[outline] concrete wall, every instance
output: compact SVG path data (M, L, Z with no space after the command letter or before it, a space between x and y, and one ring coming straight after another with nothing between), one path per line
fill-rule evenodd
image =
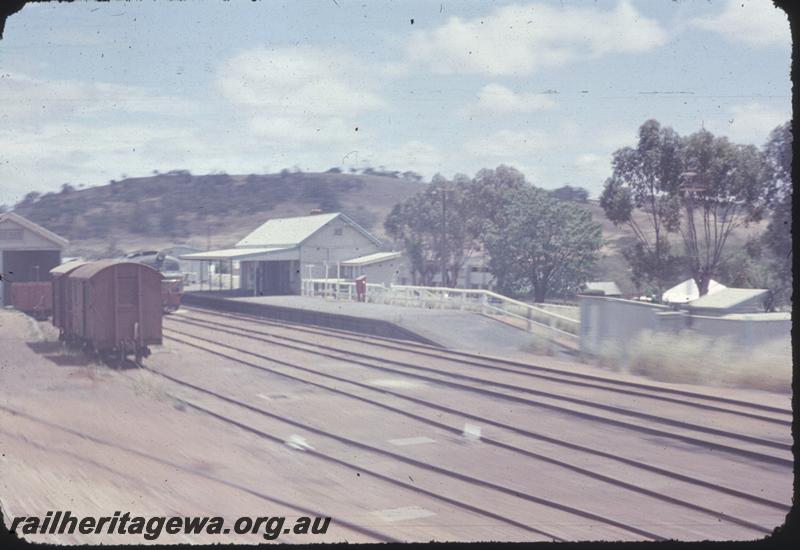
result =
M775 313L747 314L737 314L721 316L693 315L685 311L676 311L667 306L600 296L580 296L580 346L582 354L597 355L614 350L624 353L627 345L645 330L663 333L677 333L685 331L716 339L728 338L731 344L751 348L782 339L788 343L790 337L791 321L789 314Z
M405 340L440 347L438 344L405 328L384 320L318 311L307 309L287 307L253 302L225 299L226 297L247 295L242 290L216 293L194 292L184 294L182 301L187 305L253 315L269 319L286 321L294 323L319 326L390 338Z
M669 312L670 308L666 306L628 300L595 296L579 296L580 314L580 342L581 352L592 355L597 355L611 348L624 349L626 342L633 339L644 330L658 330L659 324L655 313L664 312Z

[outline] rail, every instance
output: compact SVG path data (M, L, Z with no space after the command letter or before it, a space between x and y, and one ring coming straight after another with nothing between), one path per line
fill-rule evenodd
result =
M512 324L525 328L530 331L537 327L561 334L573 339L578 339L580 323L578 307L556 304L538 304L534 305L507 297L488 290L417 286L367 283L365 302L432 309L450 309L475 312L494 317L501 317ZM353 280L330 279L305 279L302 283L302 295L307 296L319 296L327 299L353 301L357 300L356 284Z

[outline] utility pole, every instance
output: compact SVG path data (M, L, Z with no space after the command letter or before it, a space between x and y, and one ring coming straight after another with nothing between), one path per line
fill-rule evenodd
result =
M446 254L447 250L446 239L446 211L447 189L443 184L442 191L442 224L441 247L441 286L443 287L447 286L447 263Z

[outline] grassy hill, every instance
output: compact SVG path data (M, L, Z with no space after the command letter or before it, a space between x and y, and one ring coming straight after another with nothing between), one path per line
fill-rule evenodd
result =
M235 175L219 174L194 176L185 171L112 181L107 185L82 189L65 186L60 192L29 196L15 208L15 212L69 239L71 244L66 254L92 258L105 257L144 248L159 248L174 244L188 244L202 249L229 247L269 218L305 215L316 207L326 212L342 211L381 238L386 239L382 223L394 205L423 189L425 185L416 178L404 178L397 175L287 172L267 175ZM620 251L635 240L627 227L617 227L607 220L597 201L580 202L602 226L605 243L593 279L616 281L625 293L634 292L628 267ZM730 250L741 247L748 236L764 230L765 222L735 232L728 246Z
M417 181L389 176L334 173L284 173L267 175L210 175L194 176L183 170L165 174L114 181L107 185L83 189L63 188L61 192L30 197L15 207L15 212L69 239L70 247L66 254L94 257L141 248L157 248L171 244L186 244L200 248L230 246L269 218L305 215L317 207L325 212L342 211L380 237L384 236L383 221L394 205L421 190L425 186Z

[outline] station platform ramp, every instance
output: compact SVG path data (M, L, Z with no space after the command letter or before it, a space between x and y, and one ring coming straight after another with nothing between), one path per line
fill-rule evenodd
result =
M337 300L306 296L245 296L239 291L196 291L184 294L183 301L185 305L253 315L270 319L357 332L365 334L411 341L444 348L516 359L520 359L531 354L573 355L577 351L553 341L545 335L525 330L489 316L466 311L430 309L393 305Z

